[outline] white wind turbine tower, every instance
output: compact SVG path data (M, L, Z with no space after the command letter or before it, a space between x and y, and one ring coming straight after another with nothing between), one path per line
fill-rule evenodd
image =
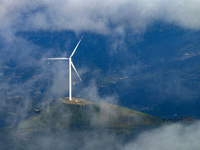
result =
M75 52L83 37L83 35L74 49L70 57L68 58L43 58L43 60L69 60L69 100L72 100L72 85L71 82L72 84L71 79L71 66L72 66L80 80L82 83L82 81L73 63L71 59Z

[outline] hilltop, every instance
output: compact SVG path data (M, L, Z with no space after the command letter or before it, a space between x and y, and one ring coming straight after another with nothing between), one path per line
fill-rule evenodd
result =
M33 108L29 111L32 113L35 112L35 114L27 120L19 124L18 129L22 130L39 129L65 129L69 130L73 129L80 130L95 129L104 128L108 129L113 132L118 133L124 133L129 135L134 134L138 132L138 130L143 130L157 127L161 125L174 122L189 123L196 121L194 118L188 117L183 117L169 120L153 116L140 112L123 107L118 105L98 103L91 102L77 98L73 98L70 102L67 96L66 98L61 98L53 100L50 104L45 107L39 109Z
M173 119L165 119L153 116L137 111L123 107L119 105L101 103L97 103L88 101L78 98L74 98L70 101L68 97L55 99L48 104L43 104L37 108L29 108L26 117L21 123L9 124L3 123L9 118L13 119L18 116L16 111L12 109L12 111L6 110L6 108L0 110L1 120L1 128L3 129L6 127L12 128L16 128L20 130L24 130L31 129L31 130L38 129L48 129L46 128L65 129L69 130L72 129L81 129L102 128L106 128L115 131L122 131L125 129L131 134L135 132L137 129L142 128L156 127L165 124L175 122L187 123L191 123L197 121L194 118L185 116ZM6 100L10 103L12 103L16 101L20 101L20 98Z
M26 149L32 147L35 149L43 149L44 144L48 138L51 142L52 148L50 149L56 149L60 146L57 144L61 142L65 143L65 138L69 142L63 145L70 147L70 143L78 149L81 147L85 140L85 136L88 138L94 138L94 136L101 138L105 138L110 137L111 139L115 137L115 141L123 142L127 142L136 138L138 134L142 132L142 131L151 130L163 125L170 124L174 122L191 123L197 121L193 118L189 117L185 117L174 119L169 120L156 117L140 112L133 110L117 105L101 103L90 102L79 98L73 98L70 102L67 96L66 98L59 98L54 100L50 103L46 105L43 105L39 108L33 108L29 109L27 118L23 122L19 123L14 126L9 126L1 128L0 133L0 142L6 143L8 144L2 144L6 147L2 147L3 149L8 147L5 145L10 145L11 148L20 149ZM110 146L109 142L106 142L106 144L104 145ZM0 111L2 117L2 112L4 111Z
M21 129L44 128L48 127L51 128L90 128L98 127L119 128L129 128L137 126L143 126L158 125L162 124L166 122L166 120L143 113L139 112L117 105L96 103L77 98L73 98L70 102L68 98L61 98L53 100L48 106L40 109L32 109L31 112L35 111L38 113L19 125L20 130Z

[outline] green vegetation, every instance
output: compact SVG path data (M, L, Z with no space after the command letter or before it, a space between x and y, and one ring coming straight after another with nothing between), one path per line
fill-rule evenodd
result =
M79 99L78 102L71 102L67 100L63 99L57 99L52 102L49 106L44 108L37 114L31 117L26 121L19 124L18 129L23 130L38 129L42 130L47 129L54 129L58 130L63 129L78 129L78 130L94 128L107 128L111 131L117 133L121 133L130 135L142 130L150 127L161 125L166 121L160 118L155 117L139 112L119 106L115 105L107 104L101 104L93 103Z
M121 133L134 134L140 131L150 128L159 126L167 123L180 121L187 120L182 122L187 122L194 121L193 117L189 119L187 117L179 118L175 120L168 120L157 117L152 116L144 113L133 110L116 105L108 104L100 104L91 102L76 98L74 101L70 101L65 98L61 99L57 99L52 102L49 106L44 106L39 109L33 108L28 111L30 115L26 121L20 123L17 127L20 130L27 130L32 132L32 130L36 130L57 129L55 130L65 129L69 130L74 129L82 130L94 128L106 128L113 132L117 133ZM2 110L1 112L3 117ZM15 113L10 114L14 115ZM3 130L7 128L3 128ZM6 113L9 114L9 112ZM6 126L9 127L9 125Z
M0 129L0 138L10 134L17 135L12 141L15 141L12 143L15 148L16 145L22 149L25 149L31 145L37 146L39 150L40 149L37 143L42 137L49 137L54 138L54 136L58 136L62 135L61 139L67 135L67 136L71 137L72 135L85 137L84 135L94 131L97 135L103 132L113 134L118 136L115 136L123 139L121 140L130 140L134 138L143 131L156 128L164 124L176 122L190 123L195 121L195 119L188 117L179 118L171 120L167 120L153 116L133 110L116 105L108 104L100 104L87 101L81 99L75 98L71 101L66 98L53 100L48 106L37 109L31 109L31 114L28 119L16 126L15 127L9 126ZM32 112L35 111L35 113Z

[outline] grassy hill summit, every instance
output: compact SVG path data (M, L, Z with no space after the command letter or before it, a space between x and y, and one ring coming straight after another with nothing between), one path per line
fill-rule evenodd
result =
M191 123L196 121L196 119L189 117L184 116L179 118L171 119L165 119L153 116L140 112L130 109L117 105L112 104L98 103L88 101L78 98L74 98L70 101L68 97L63 98L59 98L54 100L47 106L40 108L41 109L32 108L31 112L35 112L35 114L27 120L19 124L18 129L45 128L67 128L65 129L71 128L75 128L79 129L95 127L121 128L130 129L143 126L145 127L152 126L157 126L162 125L168 123L176 122L187 123Z
M28 118L14 126L7 126L0 129L0 141L6 143L2 149L6 149L8 145L12 149L29 149L31 146L34 149L50 149L45 145L51 145L51 149L59 149L59 143L65 144L65 147L77 147L74 149L80 149L85 143L85 139L91 139L95 137L108 140L104 145L109 146L110 144L109 140L115 139L113 143L119 142L126 143L137 137L138 134L145 130L154 129L158 127L166 124L170 124L174 122L189 123L196 121L194 118L189 117L185 117L173 119L164 119L156 117L120 106L119 105L100 103L91 102L77 98L73 98L70 102L68 97L63 98L59 98L54 100L46 106L42 104L40 108L31 108L28 113L29 113Z
M14 119L14 118L18 117L15 111L12 112L6 111L6 108L0 111L2 125L0 127L2 131L6 130L7 128L12 129L12 128L17 129L21 131L44 130L48 129L63 130L80 129L80 130L105 128L113 131L119 133L123 133L124 131L129 134L133 134L139 130L147 129L157 127L161 125L175 122L186 123L191 123L197 121L194 118L185 116L173 119L165 119L153 116L140 112L117 105L111 104L91 102L78 98L73 98L70 102L68 97L61 98L55 99L48 104L44 105L44 104L39 108L31 108L26 115L27 117L18 123L14 125L2 122L8 118ZM9 99L11 104L16 99ZM17 100L19 101L19 97Z
M37 111L38 113L24 122L19 125L20 130L21 129L44 128L78 128L78 129L98 127L119 128L132 128L136 126L143 126L158 125L162 124L166 122L166 120L129 109L121 106L109 104L104 104L91 102L77 98L73 98L70 102L67 96L66 98L61 98L53 100L49 105L43 108L39 109L32 109L32 111Z

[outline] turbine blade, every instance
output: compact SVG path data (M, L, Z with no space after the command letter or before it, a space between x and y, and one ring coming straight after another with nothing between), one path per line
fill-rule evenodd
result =
M74 65L72 61L71 60L71 64L76 73L80 80L82 83L82 81Z
M71 55L70 58L73 56L76 50L82 39L84 35L83 35L76 46Z
M44 58L41 60L68 60L68 58Z

